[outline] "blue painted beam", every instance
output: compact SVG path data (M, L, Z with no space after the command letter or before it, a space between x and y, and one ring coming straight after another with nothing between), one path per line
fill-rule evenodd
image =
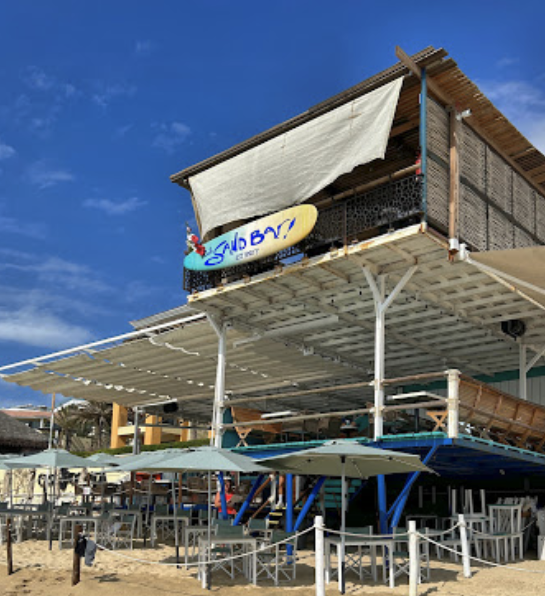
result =
M427 221L427 75L426 70L424 67L421 71L421 83L420 106L420 147L421 151L422 191L422 208L424 221Z
M380 533L384 534L388 533L388 518L387 505L386 482L384 474L377 476L378 494L379 522Z
M319 493L327 477L323 476L318 479L304 505L297 518L293 527L293 531L297 532L307 514L311 507L316 497Z
M219 472L218 477L220 485L221 510L221 518L227 521L228 517L227 508L227 503L225 491L225 484L224 479L223 472Z
M255 481L250 491L237 514L233 522L233 525L239 525L246 511L252 502L256 492L261 485L265 476L265 475L261 473Z
M293 474L287 474L286 477L286 527L286 532L293 532L293 511L294 507L293 498Z
M398 526L399 521L405 507L411 489L421 473L420 471L410 473L405 485L401 492L398 496L394 504L388 513L388 517L394 513L391 521L389 530ZM437 446L432 447L422 462L426 465L428 464L435 454L438 448Z

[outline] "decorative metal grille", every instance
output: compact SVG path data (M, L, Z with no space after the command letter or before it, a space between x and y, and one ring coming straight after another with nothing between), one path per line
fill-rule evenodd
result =
M315 256L350 242L370 236L373 230L378 234L412 222L411 220L419 221L422 214L422 200L421 177L414 175L392 182L320 210L316 225L311 234L300 243L263 259L227 269L202 272L184 269L184 289L190 293L203 291L227 283L265 272L298 256Z

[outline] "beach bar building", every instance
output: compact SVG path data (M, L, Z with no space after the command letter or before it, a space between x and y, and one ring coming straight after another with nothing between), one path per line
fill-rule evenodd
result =
M545 349L545 157L488 100L443 49L428 48L410 57L397 48L397 64L287 121L170 177L190 193L205 251L203 262L214 256L213 267L186 268L183 275L188 305L160 316L132 333L0 369L4 380L41 391L160 412L163 407L196 425L211 427L216 445L234 438L232 445L257 457L300 449L322 439L348 435L355 424L365 444L413 452L450 483L508 479L525 487L545 474L545 379L542 359ZM314 206L317 221L308 235L278 251L256 256L251 239L240 243L242 225L253 224L257 246L286 232L283 228L258 229L261 218L300 206ZM378 478L378 501L382 530L398 524L410 491L420 478L415 473L388 495L385 477ZM228 256L237 260L231 267L220 266ZM211 243L230 234L220 249ZM286 526L294 530L298 521L290 518Z

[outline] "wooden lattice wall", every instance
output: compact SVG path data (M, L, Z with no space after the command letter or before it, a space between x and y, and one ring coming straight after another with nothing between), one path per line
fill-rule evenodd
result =
M459 126L459 159L460 181L459 226L460 239L476 250L499 250L545 244L545 197L540 194L501 157L462 121ZM449 212L449 116L446 110L430 99L428 105L428 217L430 222L444 231L448 230Z

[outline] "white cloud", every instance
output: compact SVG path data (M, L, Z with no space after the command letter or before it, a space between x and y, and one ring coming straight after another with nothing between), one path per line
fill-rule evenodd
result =
M34 90L45 91L52 89L55 84L55 79L36 66L29 66L26 70L23 76L23 80L27 85L29 87Z
M133 128L133 124L129 122L129 124L117 127L114 132L113 137L115 139L121 139L125 137L131 130Z
M181 122L174 121L168 124L164 123L157 124L152 126L159 131L153 139L153 146L163 149L168 153L173 153L180 145L184 144L192 132L189 126Z
M93 335L90 330L79 325L72 324L58 316L49 312L32 308L27 308L16 311L0 310L0 342L11 342L50 349L60 349L78 344L87 343L93 339Z
M103 108L108 107L112 100L121 97L133 97L137 90L135 86L121 83L117 84L106 86L101 85L102 89L98 93L93 94L92 99L96 104Z
M494 104L540 151L545 152L545 89L527 81L517 80L507 80L503 81L480 81L479 86L483 92Z
M153 43L149 40L140 40L135 43L134 53L139 56L146 56L150 54L153 48Z
M38 239L42 239L46 237L46 228L45 224L18 220L10 217L0 215L0 233L10 233Z
M60 288L65 291L79 292L83 294L109 292L112 288L107 284L87 265L76 263L56 256L36 255L19 251L13 251L0 249L0 253L6 257L0 261L0 270L13 270L31 275L32 281L49 287Z
M4 160L14 156L16 153L15 149L11 146L0 141L0 160Z
M140 208L146 205L147 201L140 200L136 197L132 197L122 201L113 201L109 199L88 199L83 202L84 207L97 209L103 211L109 215L124 215Z
M54 186L63 182L70 182L75 179L74 175L68 170L49 166L44 160L33 163L28 169L27 172L28 179L30 183L42 189Z
M496 62L496 66L499 68L506 68L515 64L519 63L519 58L509 57L503 57Z

